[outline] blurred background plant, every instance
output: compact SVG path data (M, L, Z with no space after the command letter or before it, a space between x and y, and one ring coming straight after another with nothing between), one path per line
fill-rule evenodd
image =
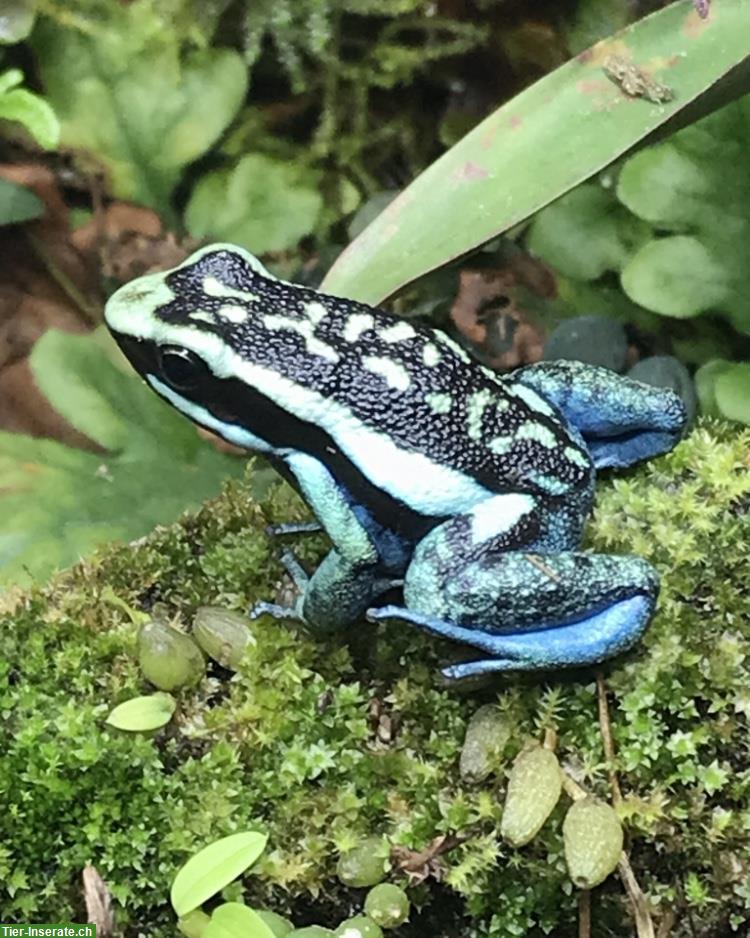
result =
M104 298L114 286L147 270L173 266L202 240L231 240L263 256L277 274L317 286L340 252L408 183L496 108L604 36L663 6L656 0L542 0L532 5L516 0L135 0L5 0L0 17L0 504L0 583L68 565L101 540L136 537L218 490L221 478L239 472L238 460L179 424L160 402L142 391L98 327ZM522 225L403 287L392 303L396 312L450 328L484 361L502 371L544 357L579 357L679 389L691 409L750 423L750 352L746 250L750 184L739 171L750 106L744 98L657 145L614 163ZM153 490L131 511L138 480L176 466L170 499ZM468 196L453 217L462 237L442 260L466 253L476 208ZM635 102L601 76L596 91ZM34 343L52 327L70 338ZM683 1L694 32L705 22ZM665 110L637 101L640 115Z

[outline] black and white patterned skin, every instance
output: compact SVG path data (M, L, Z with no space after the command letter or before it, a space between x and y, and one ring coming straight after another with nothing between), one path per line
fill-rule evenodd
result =
M383 311L273 279L257 271L238 254L220 249L170 273L165 280L175 299L155 309L155 315L170 325L186 325L218 336L240 356L266 368L278 370L295 384L312 390L349 409L353 418L378 432L387 433L400 448L438 455L442 463L472 478L490 492L525 491L559 495L589 488L593 482L590 460L579 440L563 425L555 408L526 388L483 369L440 331L411 326ZM230 297L213 295L204 289L208 277L237 292ZM243 321L228 320L222 312L229 304L247 311ZM280 320L299 323L309 335L277 326ZM506 440L506 452L494 453L489 444L496 439ZM372 370L382 361L385 374Z

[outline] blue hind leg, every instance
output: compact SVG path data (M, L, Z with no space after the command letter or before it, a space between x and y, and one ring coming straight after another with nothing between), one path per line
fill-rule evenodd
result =
M435 635L472 646L492 657L445 667L442 674L454 680L497 672L575 667L595 664L624 651L637 641L645 629L653 611L654 599L646 595L634 595L576 622L550 626L544 629L510 634L490 634L474 629L457 626L423 614L389 605L367 613L372 620L394 618L404 619Z
M625 467L671 449L680 439L685 429L687 417L683 403L677 394L670 390L651 386L616 374L604 368L573 361L540 362L513 372L513 379L538 392L561 411L570 424L578 430L592 455L596 467Z
M641 636L653 612L658 591L657 573L642 558L591 554L577 551L580 518L553 511L530 495L499 495L433 529L418 543L404 579L404 607L386 606L368 612L370 619L399 618L432 633L476 648L488 657L473 663L454 666L445 672L450 678L503 670L532 670L591 665L627 649Z

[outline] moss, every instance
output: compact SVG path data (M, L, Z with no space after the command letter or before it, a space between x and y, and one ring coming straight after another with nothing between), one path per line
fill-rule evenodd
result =
M249 900L305 923L337 924L363 897L334 877L338 856L369 835L407 851L422 851L443 835L460 834L459 843L424 867L443 869L443 884L430 879L409 889L415 908L410 922L391 933L397 938L430 933L494 936L574 933L577 899L565 870L561 829L562 803L533 842L518 851L497 837L508 766L522 746L547 726L558 730L560 760L591 793L609 798L593 672L500 678L480 686L447 689L436 674L437 663L462 651L395 626L361 635L349 645L314 640L298 630L263 618L252 625L258 643L234 678L217 669L196 689L179 695L176 718L153 738L119 733L103 723L113 705L149 689L135 667L136 610L146 611L158 600L187 625L199 604L219 604L241 610L258 598L271 598L283 582L277 547L264 532L269 520L305 518L305 509L289 489L278 486L256 505L247 485L233 484L198 513L133 545L109 548L40 589L13 596L14 608L0 617L0 921L83 919L80 870L91 861L110 885L124 935L172 936L175 928L166 897L172 876L187 857L211 839L252 826L270 833L270 849L245 884ZM677 914L672 936L687 935L690 920L704 938L750 922L750 765L747 742L750 671L750 432L706 423L674 452L624 477L602 482L589 543L598 550L635 552L650 558L664 575L660 611L639 648L603 669L611 695L613 729L631 862L652 902ZM474 787L460 778L459 757L467 721L478 706L493 701L511 729L502 756L504 769ZM624 892L614 877L593 894L594 912L601 934L632 934ZM322 537L294 539L307 563L323 550ZM388 878L404 886L406 876L392 868Z

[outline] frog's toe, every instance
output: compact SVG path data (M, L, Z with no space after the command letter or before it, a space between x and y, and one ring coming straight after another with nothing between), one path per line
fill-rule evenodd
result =
M300 593L304 593L308 586L310 580L309 576L295 556L291 551L284 551L280 558L283 566Z
M454 665L443 670L446 676L455 679L500 671L521 670L526 671L588 666L620 653L633 645L643 633L653 612L655 597L651 595L637 594L611 604L604 609L576 621L537 629L504 633L460 626L401 607L387 606L367 612L371 621L389 618L404 619L433 634L469 645L487 653L490 657L485 660Z
M273 537L278 536L304 534L321 532L322 528L319 522L312 521L310 522L289 522L273 524L266 526L266 533Z
M268 615L275 619L280 620L292 621L304 623L304 618L301 612L297 607L287 606L283 606L279 604L267 602L257 602L248 612L248 616L252 621L264 615Z

